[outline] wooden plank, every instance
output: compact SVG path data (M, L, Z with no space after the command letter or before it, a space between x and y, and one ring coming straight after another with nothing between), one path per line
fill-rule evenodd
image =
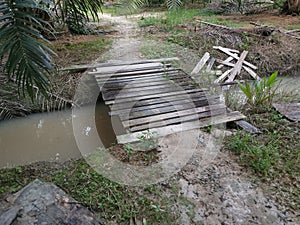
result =
M138 64L128 65L124 65L109 67L98 67L95 69L97 70L89 73L102 74L116 74L125 72L129 72L145 70L156 69L162 68L166 68L168 66L161 64L163 63L150 63L146 64Z
M189 93L202 92L208 89L198 89L194 88L196 89L178 91L169 92L157 94L150 94L146 96L137 96L129 98L120 99L108 101L105 102L107 105L118 104L126 102L130 102L142 100L149 99L159 98L163 98L168 96L181 95L179 94L188 95Z
M256 134L263 133L260 130L251 124L244 120L237 120L239 121L235 121L233 122L244 130L250 133L254 133Z
M95 75L97 79L98 78L105 78L115 76L115 77L117 76L121 77L122 76L135 75L144 74L148 74L162 72L166 72L178 70L172 67L169 67L165 68L161 67L163 68L149 69L150 70L133 71L129 72L111 73L103 74L96 72L88 72L89 75Z
M126 80L118 82L112 82L108 81L103 83L101 87L111 89L121 88L131 83L132 83L138 87L148 86L148 84L157 84L161 83L161 84L169 82L180 83L181 81L190 80L184 77L176 76L169 77L167 80L165 77L159 76L153 76L151 77L144 78L131 80Z
M237 55L231 52L225 48L224 48L220 46L213 46L214 49L217 49L236 59L238 60L239 58ZM254 65L246 61L245 61L242 63L249 67L255 70L258 68Z
M212 105L212 102L210 105L207 99L203 99L196 102L191 101L187 103L179 104L175 104L168 106L155 107L157 106L155 105L150 105L145 109L141 111L132 111L129 113L124 114L120 114L118 115L121 120L121 121L125 121L129 119L136 119L146 117L168 113L175 112L179 110L183 110L192 109L198 107L202 107ZM220 104L220 101L215 100L213 104Z
M279 113L283 115L287 118L292 121L296 121L299 122L300 120L300 103L291 103L275 104L274 102L273 106Z
M177 71L173 71L165 73L161 73L145 74L132 76L118 77L113 77L115 76L103 78L96 77L98 84L111 83L129 82L134 81L141 81L145 79L151 79L151 78L155 79L160 78L168 79L172 79L175 77L182 78L186 77Z
M242 65L248 53L248 51L243 51L240 57L235 65L228 78L228 82L232 82L238 74L240 74L242 67Z
M140 125L138 126L130 127L130 131L132 132L145 130L153 128L161 127L173 124L183 123L186 122L198 120L223 114L225 114L226 110L225 108L220 108L222 109L216 109L212 111L206 111L189 115L172 118L154 122L150 122L147 124Z
M224 64L222 65L218 65L217 68L218 69L220 69L224 67L225 64L226 66L228 62L230 64L231 64L233 68L234 64L232 63L230 63L234 58L230 56L231 57L229 57L225 60L224 61L217 59L216 61L219 63ZM238 57L237 53L236 56Z
M132 106L132 102L134 102L134 107L139 107L164 103L169 101L173 101L187 99L195 99L206 98L207 96L207 94L201 91L194 91L196 92L191 92L187 93L187 92L175 94L176 95L165 96L154 98L147 99L135 100L127 102L122 102L118 103L118 102L112 105L110 105L111 107L111 111L122 110L130 108Z
M226 111L226 107L224 104L210 105L202 107L196 108L195 107L193 103L190 103L189 106L194 108L185 109L185 107L179 107L181 106L176 107L175 112L171 112L157 115L140 118L136 119L132 119L124 121L122 121L122 123L125 128L138 125L143 124L150 122L158 121L175 117L177 117L194 114L203 112L208 111L210 111L223 108L225 113ZM161 113L159 109L157 113Z
M193 102L197 107L200 103L204 103L208 101L210 102L221 99L219 98L221 97L217 95L211 96L201 95L203 96L192 97L189 99L183 98L185 99L175 99L171 101L165 101L164 99L160 99L163 100L159 103L153 104L147 104L148 102L145 104L137 106L136 107L136 103L133 108L131 104L124 104L124 108L123 109L115 110L113 105L111 109L110 115L118 115L127 114L131 112L136 112L145 110L150 109L160 108L162 107L171 106L188 103ZM127 105L128 107L125 106Z
M213 66L213 65L215 62L216 61L214 57L211 57L206 69L206 72L210 72Z
M221 76L214 81L214 83L220 83L218 82L222 81L229 75L232 70L233 69L228 69L230 70L225 71Z
M205 63L209 60L210 56L211 55L207 52L205 52L204 56L203 56L196 66L191 73L191 75L193 75L198 74L203 67L204 67Z
M126 90L123 93L122 91L122 95L118 95L119 91L117 94L116 92L102 93L102 96L105 101L112 100L116 98L116 97L119 99L125 99L140 96L146 96L154 94L160 94L168 92L172 93L173 92L178 91L181 89L186 90L190 90L195 89L191 86L183 86L179 87L175 85L171 86L171 84L169 87L165 88L157 88L159 89L140 91L134 92Z
M107 67L123 65L143 64L145 63L164 62L178 61L180 59L176 57L173 58L168 58L152 59L144 60L126 61L117 62L103 63L88 64L80 65L72 65L72 66L60 69L60 71L71 71L75 70L75 71L79 70L80 71L94 68L99 67Z
M243 66L243 67L253 78L257 80L261 80L261 79L253 70L246 66Z
M196 129L207 126L212 125L224 123L245 118L246 117L239 112L230 112L228 114L205 119L206 120L188 122L175 125L171 125L158 128L149 129L150 132L157 134L157 137L160 137L175 133L184 131L189 130ZM117 136L117 140L119 144L123 144L140 141L139 137L143 135L145 131L138 131L140 132L136 132Z
M111 93L115 92L117 93L122 90L123 91L127 91L128 89L133 92L140 91L156 89L173 86L173 85L184 86L191 84L191 82L190 81L186 81L184 80L175 82L172 80L165 80L164 82L160 81L161 82L151 82L151 81L147 83L132 83L126 84L123 86L112 88L104 86L101 88L100 88L102 92Z

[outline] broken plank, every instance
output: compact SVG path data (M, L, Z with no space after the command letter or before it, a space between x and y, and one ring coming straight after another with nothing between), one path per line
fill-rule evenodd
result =
M257 80L261 80L261 79L253 70L246 66L243 66L243 67L253 78Z
M195 67L191 73L191 75L193 75L198 74L203 67L204 67L205 63L209 60L210 56L211 55L207 52L206 51L204 55Z
M147 130L151 132L152 133L157 134L157 137L160 137L175 133L181 132L189 130L196 129L207 126L224 123L245 118L246 117L239 112L230 112L225 115L209 118L200 122L201 121L197 121L187 122L175 125L171 125L159 128L155 128ZM140 132L136 132L117 136L117 141L119 144L123 144L135 142L139 141L141 136L143 135L145 131L138 131Z
M240 74L242 67L242 65L248 53L248 51L243 51L237 62L233 68L233 69L230 73L229 77L228 78L228 82L232 82L235 78L236 76Z
M210 72L212 68L215 61L216 61L214 57L211 57L206 69L206 72Z
M216 60L219 64L220 63L224 65L219 65L218 64L217 69L220 69L224 67L225 64L226 66L228 62L229 63L232 65L233 68L234 64L232 63L230 63L234 58L230 56L231 57L229 57L225 60L223 61L218 59ZM237 53L236 56L238 57Z
M238 120L233 122L244 130L250 133L253 133L257 134L262 133L260 130L251 124L244 120Z
M225 48L220 46L213 46L214 49L217 49L236 59L238 60L239 58L237 55L231 52ZM249 67L255 70L258 68L254 65L246 61L242 62Z
M228 75L228 73L229 75L232 70L233 69L231 69L230 69L226 71L219 77L214 81L215 84L221 82L219 81L223 81Z

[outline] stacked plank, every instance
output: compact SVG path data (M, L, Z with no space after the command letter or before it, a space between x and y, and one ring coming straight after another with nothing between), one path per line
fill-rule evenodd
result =
M194 80L180 69L174 68L169 62L172 59L161 59L159 60L139 61L129 62L125 64L115 65L102 66L89 73L95 76L101 91L104 101L110 107L112 116L118 116L127 132L127 134L117 136L118 143L126 143L138 141L145 131L150 131L158 136L163 136L174 133L183 131L245 118L240 112L233 112L227 113L225 104L221 102L220 96L207 94L206 90L196 86Z

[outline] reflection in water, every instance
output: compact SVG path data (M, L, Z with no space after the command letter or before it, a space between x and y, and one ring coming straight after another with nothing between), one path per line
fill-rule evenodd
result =
M0 167L12 167L18 165L22 165L38 161L64 161L69 159L80 158L81 154L77 147L72 128L72 111L69 110L58 112L37 114L31 115L27 117L13 120L0 122ZM108 112L108 107L102 103L98 103L95 112L95 120L99 136L106 147L115 141L115 136L111 125L111 121ZM83 135L92 135L90 126L87 124L83 132ZM89 110L88 107L81 110Z

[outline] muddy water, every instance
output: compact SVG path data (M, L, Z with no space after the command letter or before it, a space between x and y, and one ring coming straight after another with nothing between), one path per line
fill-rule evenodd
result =
M18 165L22 165L38 161L64 161L69 159L80 158L81 154L76 144L72 126L72 110L58 112L37 114L31 115L27 117L13 120L0 122L0 168L5 167L12 167ZM91 109L89 106L82 110L95 110L95 122L97 129L96 135L100 138L103 144L107 147L115 141L115 136L108 113L109 108L103 104L105 103L98 102L96 106ZM88 135L88 125L86 125L87 130L81 135Z

